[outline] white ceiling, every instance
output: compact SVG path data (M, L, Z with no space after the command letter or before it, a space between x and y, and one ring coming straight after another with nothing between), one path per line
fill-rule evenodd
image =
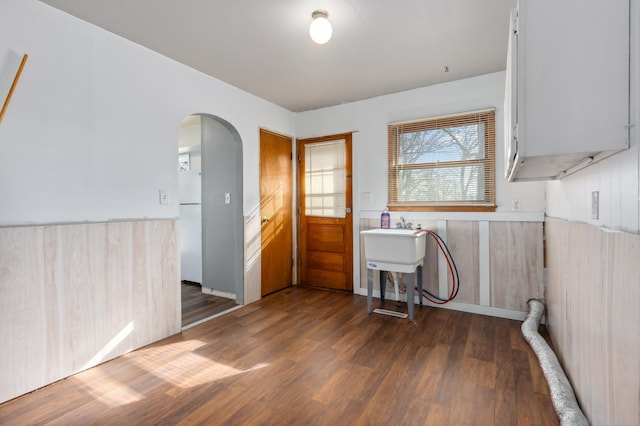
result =
M170 0L41 0L46 3L294 112L310 110L492 72L503 70L506 62L509 11L515 7L515 0ZM333 27L333 37L326 45L318 46L310 40L308 33L312 12L317 9L327 10Z

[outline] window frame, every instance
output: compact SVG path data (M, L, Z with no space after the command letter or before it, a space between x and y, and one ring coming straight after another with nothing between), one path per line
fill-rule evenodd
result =
M473 111L403 122L388 123L388 209L394 211L438 211L461 212L492 212L496 211L495 134L495 108ZM442 168L483 163L485 176L484 189L485 196L483 200L459 200L455 201L443 200L429 201L425 200L411 201L398 201L398 193L401 189L398 184L400 171L413 169L424 170L432 168ZM441 129L470 124L474 124L484 122L484 158L476 160L460 160L456 161L400 164L399 142L401 134L422 131Z

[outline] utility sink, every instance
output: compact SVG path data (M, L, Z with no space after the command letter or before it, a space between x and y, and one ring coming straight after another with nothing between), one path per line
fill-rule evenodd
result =
M391 272L396 290L396 300L400 300L398 272L407 274L407 293L408 315L409 321L414 321L414 285L417 277L418 299L422 307L422 269L425 253L426 231L401 229L373 229L360 232L364 239L364 254L367 261L367 305L368 313L372 314L373 282L373 270L379 270L380 278L380 299L384 301L385 290L386 286L385 279L386 271ZM385 310L380 310L380 313L389 313Z
M413 273L417 265L421 265L425 254L425 244L426 232L418 230L394 229L372 229L370 230L360 231L364 238L364 247L365 257L367 261L367 268L388 271L409 273Z

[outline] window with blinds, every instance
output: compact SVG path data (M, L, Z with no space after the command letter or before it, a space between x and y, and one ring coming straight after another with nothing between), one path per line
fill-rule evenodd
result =
M495 211L495 110L492 109L428 119L388 124L389 173L388 180L389 208L397 210L438 211Z
M305 177L303 186L305 201L305 214L309 216L345 218L346 190L345 186L346 174L345 139L333 141L305 144L304 148L305 162Z

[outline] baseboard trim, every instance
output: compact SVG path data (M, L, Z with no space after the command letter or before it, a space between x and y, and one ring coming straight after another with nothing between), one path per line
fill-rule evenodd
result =
M467 303L453 302L453 301L443 305L435 304L423 299L423 305L426 306L453 310L502 318L520 321L522 321L526 318L527 312L518 311L494 307L471 304ZM367 296L367 289L360 288L353 291L357 294ZM387 300L395 300L395 295L393 292L389 292L386 297ZM374 290L373 293L373 297L379 299L380 295L380 291ZM406 303L406 294L401 294L401 301ZM417 295L414 302L417 304ZM545 323L544 319L542 322Z
M236 300L236 296L234 293L230 293L217 290L202 286L201 288L203 293L233 300Z

